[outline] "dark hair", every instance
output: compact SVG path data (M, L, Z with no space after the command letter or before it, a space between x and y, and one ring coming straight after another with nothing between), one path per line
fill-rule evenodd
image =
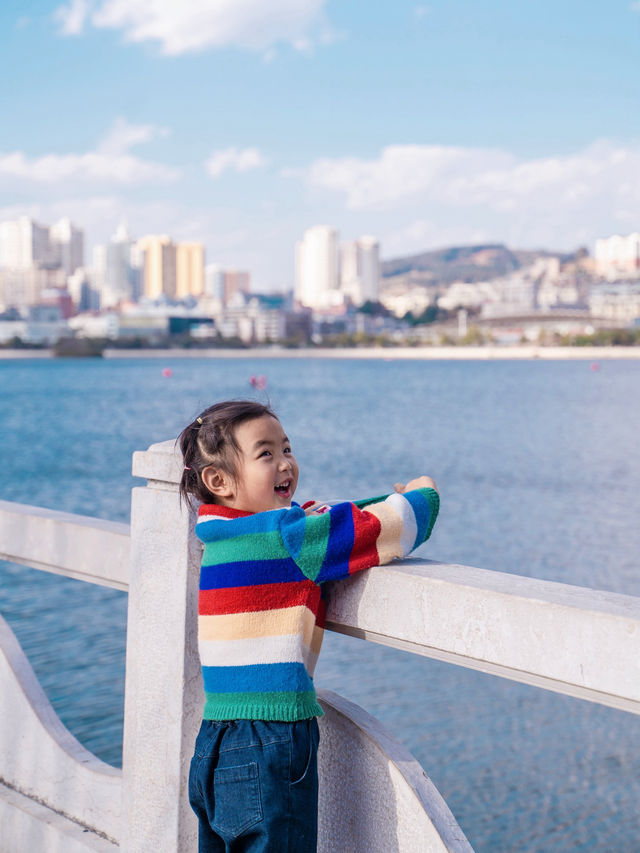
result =
M246 400L219 402L207 408L191 423L183 430L178 439L184 462L184 468L179 487L181 499L188 503L190 495L205 503L215 502L215 498L206 487L202 479L202 470L208 466L213 465L235 478L237 474L237 464L239 449L235 437L235 430L242 423L267 415L277 419L276 415L268 405Z

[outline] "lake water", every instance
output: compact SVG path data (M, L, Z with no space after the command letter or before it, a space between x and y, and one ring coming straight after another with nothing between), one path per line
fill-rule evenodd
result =
M428 557L640 596L640 361L605 361L597 372L586 362L418 362L278 359L270 360L0 361L0 433L2 440L0 498L121 521L129 520L132 451L174 436L202 408L217 399L255 395L247 381L252 374L267 374L268 394L291 439L302 472L297 498L363 497L388 491L393 483L425 472L435 477L442 494L442 511L431 540L417 552ZM384 722L411 750L434 780L477 853L572 851L636 853L640 850L640 718L408 654L328 633L315 681L354 700ZM0 610L16 633L59 716L77 737L104 760L120 764L127 594L0 562Z

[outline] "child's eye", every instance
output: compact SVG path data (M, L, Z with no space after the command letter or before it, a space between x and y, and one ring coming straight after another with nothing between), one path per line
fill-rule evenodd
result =
M292 449L289 447L285 447L283 452L286 454L290 454L292 453Z
M271 456L271 452L267 450L265 450L260 454L259 458L261 458Z

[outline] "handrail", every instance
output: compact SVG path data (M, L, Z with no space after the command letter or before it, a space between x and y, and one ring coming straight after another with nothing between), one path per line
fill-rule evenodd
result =
M458 565L413 558L369 571L337 583L329 597L326 627L332 630L633 713L640 714L640 598Z
M0 558L34 568L126 591L129 585L130 527L125 524L0 500Z
M640 710L640 598L458 565L411 558L403 562L370 571L338 583L339 595L329 595L327 629L346 634L638 714ZM0 558L126 591L129 584L129 525L0 501Z

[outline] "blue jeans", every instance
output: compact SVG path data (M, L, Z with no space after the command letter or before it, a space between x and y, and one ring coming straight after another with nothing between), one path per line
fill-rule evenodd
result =
M189 775L189 801L199 820L199 853L317 853L317 803L318 795L317 754L319 735L317 720L313 718L290 723L253 720L219 721L204 720L197 738Z

